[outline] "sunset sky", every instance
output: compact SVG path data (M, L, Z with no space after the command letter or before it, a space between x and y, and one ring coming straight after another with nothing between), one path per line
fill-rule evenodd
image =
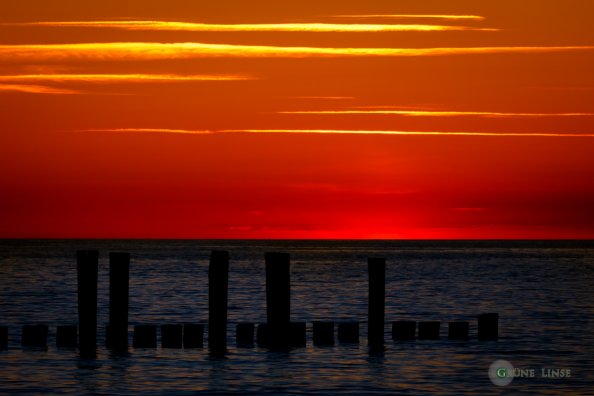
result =
M25 0L0 2L0 238L154 238L505 239L594 238L594 1L578 0L253 0L137 0L133 1Z

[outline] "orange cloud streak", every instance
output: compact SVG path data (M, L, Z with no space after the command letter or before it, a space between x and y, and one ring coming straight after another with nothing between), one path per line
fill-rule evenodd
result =
M78 82L101 83L122 83L167 82L206 81L223 81L246 80L253 79L252 77L237 75L186 75L164 74L35 74L33 75L0 75L0 81L13 82L27 82L31 81L40 82Z
M48 94L76 94L80 93L79 91L67 89L50 87L40 85L22 84L0 84L0 91L24 92L25 93Z
M212 44L192 42L177 43L129 42L111 43L51 44L17 45L0 45L0 56L5 61L62 60L142 60L165 59L184 59L210 57L266 57L289 58L320 57L378 57L382 56L389 57L439 56L454 55L526 53L545 53L575 51L591 51L594 46L553 46L531 47L520 46L514 47L468 47L424 48L344 48L259 46L224 44Z
M103 132L126 133L162 133L185 134L194 134L199 135L221 133L253 133L257 134L272 133L313 134L332 134L375 135L438 136L481 136L504 137L594 137L594 134L564 133L516 133L472 132L420 131L371 130L342 130L320 129L245 129L223 130L197 130L175 129L145 128L117 128L115 129L90 129L76 132Z
M213 24L167 21L59 21L57 22L37 22L25 23L25 25L60 27L78 27L111 28L127 30L162 31L222 32L343 32L390 32L413 31L429 32L434 31L462 31L466 30L481 31L495 31L499 29L476 28L472 27L423 24L340 24L318 23L287 23L265 24Z
M326 110L321 111L281 111L276 114L304 114L337 115L347 114L392 115L396 115L420 117L448 117L471 116L494 118L536 117L563 117L586 116L590 116L594 115L593 113L516 113L494 112L459 111L436 111L404 110Z
M450 15L428 14L363 14L361 15L334 15L331 17L340 18L356 18L361 19L374 18L397 19L431 19L454 20L475 20L477 21L486 19L485 17L476 15Z

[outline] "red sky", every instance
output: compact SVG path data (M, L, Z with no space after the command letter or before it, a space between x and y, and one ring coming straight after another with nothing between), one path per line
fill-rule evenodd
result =
M0 238L445 238L483 239L594 238L594 3L581 0L484 0L264 1L40 1L0 2Z

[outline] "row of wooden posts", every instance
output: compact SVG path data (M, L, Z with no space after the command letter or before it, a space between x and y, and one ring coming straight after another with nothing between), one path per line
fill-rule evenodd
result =
M254 323L238 323L236 329L236 340L238 345L254 345L254 334L258 344L280 349L292 346L306 345L306 323L290 321L290 258L288 253L265 253L267 322L258 325L256 333ZM79 325L57 326L56 340L57 346L72 347L78 346L82 357L95 357L97 348L97 289L99 252L95 250L77 251L78 307ZM108 348L115 352L125 352L128 348L129 275L130 255L126 253L110 253L109 323L106 327L106 341ZM213 251L210 256L209 273L209 299L208 344L211 353L224 354L227 346L227 325L229 256L227 251ZM384 343L385 281L385 258L368 258L369 287L368 308L368 343L371 348L381 348ZM161 343L164 348L190 348L202 346L204 329L202 324L161 325ZM392 321L392 336L393 340L440 339L440 321L418 322L412 321ZM498 313L489 313L478 315L478 340L498 340ZM27 346L47 346L48 325L25 325L22 329L22 345ZM335 337L335 323L331 321L313 321L313 345L333 345ZM157 346L157 325L136 325L134 329L133 344L135 348ZM340 343L359 342L359 322L337 322L337 337ZM469 340L469 322L449 322L448 338L454 340ZM7 327L0 327L0 349L7 346Z

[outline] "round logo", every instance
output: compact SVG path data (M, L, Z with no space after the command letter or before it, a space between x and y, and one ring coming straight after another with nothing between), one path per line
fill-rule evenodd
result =
M489 377L493 384L500 386L504 386L508 385L513 381L514 375L514 367L509 361L505 360L497 360L491 364L488 373Z

